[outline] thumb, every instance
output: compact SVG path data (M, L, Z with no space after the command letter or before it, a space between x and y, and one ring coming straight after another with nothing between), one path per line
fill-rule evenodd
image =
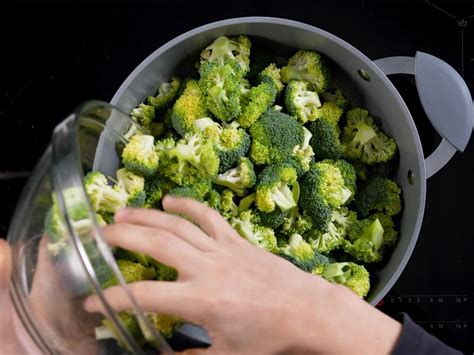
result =
M9 289L11 274L11 251L10 247L6 241L0 238L0 309L4 309L9 302Z

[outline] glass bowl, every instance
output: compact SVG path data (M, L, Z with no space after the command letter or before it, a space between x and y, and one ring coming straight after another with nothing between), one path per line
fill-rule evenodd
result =
M141 127L121 111L106 103L98 101L90 101L83 104L54 129L51 142L37 165L22 194L13 217L8 236L8 240L12 247L13 269L11 295L17 318L22 329L42 353L75 354L79 353L96 354L112 353L110 342L96 341L95 328L101 325L105 315L109 325L119 344L130 352L140 354L145 352L127 329L121 319L104 298L103 291L107 281L113 279L127 294L133 307L131 313L156 352L167 354L174 352L161 335L150 323L129 290L120 272L110 248L105 242L83 185L84 174L90 171L99 171L108 176L115 176L115 171L119 168L121 152L131 136L142 131ZM102 303L104 315L86 313L82 305L85 298L94 293Z

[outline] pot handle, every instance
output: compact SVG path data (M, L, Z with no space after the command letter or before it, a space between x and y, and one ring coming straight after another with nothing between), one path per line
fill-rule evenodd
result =
M431 123L442 138L442 141L432 154L425 159L426 178L431 177L447 164L457 151L463 152L470 138L474 125L473 102L468 87L463 79L450 65L438 58L422 52L417 52L415 57L388 57L373 61L385 75L396 74L410 74L415 76L417 90L424 110Z

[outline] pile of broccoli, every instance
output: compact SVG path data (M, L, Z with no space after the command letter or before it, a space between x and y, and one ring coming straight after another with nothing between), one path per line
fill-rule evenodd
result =
M161 209L161 199L168 194L196 199L219 211L243 238L257 246L286 259L306 272L321 276L331 282L345 285L362 298L368 294L370 287L367 265L380 262L389 255L398 238L394 217L401 212L401 188L379 168L392 161L397 153L397 144L365 109L354 107L342 91L334 85L323 55L312 50L299 50L284 63L267 62L263 65L258 57L259 71L254 69L250 38L246 36L219 37L202 51L195 73L183 78L174 77L159 86L157 93L131 111L130 116L143 127L145 134L137 133L131 137L121 153L123 166L115 176L106 177L99 172L91 172L85 177L84 184L94 210L101 224L112 223L114 211L125 206ZM114 253L127 282L145 279L176 280L177 271L149 257L119 249ZM160 315L149 316L166 337L182 322L176 317L160 321Z

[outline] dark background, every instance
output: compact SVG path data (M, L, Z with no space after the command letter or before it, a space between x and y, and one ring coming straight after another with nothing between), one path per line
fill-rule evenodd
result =
M0 192L1 202L0 233L6 235L15 204L28 175L48 143L53 127L82 101L93 98L108 101L128 74L150 53L172 38L199 25L226 18L255 15L283 17L308 23L333 33L355 46L372 59L397 55L414 55L417 50L428 52L444 60L461 73L474 93L474 1L435 0L431 1L298 1L241 1L213 3L203 1L190 1L183 3L150 1L85 3L73 2L0 2L0 119L2 131L0 135ZM473 233L474 211L474 145L471 141L464 154L457 154L445 168L429 180L425 217L417 246L402 276L380 305L380 309L391 315L406 311L420 324L450 345L466 352L474 352L474 315L473 308L474 286ZM416 121L426 154L432 152L439 138L422 113L412 78L400 77L391 78L404 97Z

